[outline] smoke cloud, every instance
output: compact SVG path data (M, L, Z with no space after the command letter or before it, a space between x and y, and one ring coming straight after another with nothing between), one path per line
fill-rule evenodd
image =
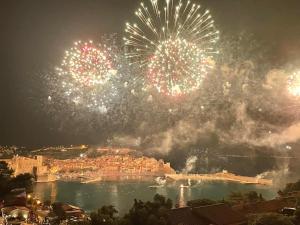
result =
M198 159L198 157L196 156L190 156L186 161L186 165L182 172L185 173L189 173L195 169L196 163Z
M259 151L267 152L270 157L277 154L289 156L295 154L300 138L300 99L292 96L288 93L288 78L295 66L290 69L284 64L279 66L274 64L272 48L257 42L251 35L244 34L237 36L224 38L219 47L220 53L215 62L215 68L203 79L200 89L180 98L169 98L149 88L150 84L134 69L129 69L124 61L120 77L115 76L113 95L107 95L106 110L100 114L94 111L80 110L75 107L65 107L65 103L57 104L55 92L44 96L52 96L49 104L48 98L45 107L58 121L59 129L64 126L64 130L83 132L92 142L103 145L107 144L112 145L132 147L143 151L149 154L158 154L175 165L181 165L179 169L183 169L190 155L198 157L195 163L195 170L201 170L204 166L200 162L203 153L207 159L205 163L206 170L225 169L231 165L227 155L239 155L253 160L255 154L259 156ZM271 165L266 171L276 170L280 163L276 165ZM220 161L211 162L213 158ZM109 94L112 88L107 88ZM253 168L258 166L253 162ZM287 144L292 149L287 149ZM217 158L221 154L223 158ZM49 83L49 79L44 79Z

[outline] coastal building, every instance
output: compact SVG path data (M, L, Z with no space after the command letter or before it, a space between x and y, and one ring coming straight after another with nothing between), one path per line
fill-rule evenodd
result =
M108 155L104 155L100 157L92 158L81 157L70 159L63 160L53 159L49 159L49 163L52 168L56 168L58 173L61 177L70 178L74 178L79 177L86 176L92 179L101 176L115 176L130 175L134 176L138 175L143 176L163 176L168 173L168 174L172 174L176 172L171 168L170 163L164 163L164 161L142 156L143 157L136 157L131 155L123 154L119 155L113 154Z
M81 208L68 204L60 202L56 202L52 204L52 212L56 215L57 215L60 220L71 220L74 222L78 222L87 219L87 215L85 213Z
M136 151L128 149L111 149L106 149L99 150L105 153L93 158L83 157L72 158L61 160L63 159L58 159L41 156L28 157L24 157L16 155L11 159L4 160L8 163L10 168L14 170L14 175L16 176L20 174L27 173L32 174L37 182L48 182L55 181L58 174L61 179L71 179L85 178L88 180L97 180L104 176L108 177L117 176L163 176L166 174L173 174L176 172L171 168L170 163L166 163L162 160L158 160L153 158L142 156L139 154L135 154Z
M1 209L1 215L4 221L4 224L7 225L14 225L19 224L26 223L29 217L30 211L30 209L24 206L13 206L9 207L5 207Z

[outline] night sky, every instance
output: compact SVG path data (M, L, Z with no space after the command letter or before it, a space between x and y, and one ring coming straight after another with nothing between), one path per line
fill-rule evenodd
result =
M35 87L30 86L39 82L31 82L33 75L59 63L67 46L77 40L84 40L95 39L104 34L117 33L121 40L125 22L133 18L133 13L139 4L138 0L49 0L37 1L3 0L0 6L0 26L1 30L0 41L1 45L0 62L0 101L1 105L0 118L0 145L9 145L13 144L31 146L55 144L63 144L85 142L90 142L84 134L77 136L72 134L57 132L51 129L51 121L46 114L31 105L29 99L34 97L27 93L34 93ZM275 47L276 57L285 63L300 59L300 0L195 0L199 3L209 9L214 17L216 25L222 34L234 35L242 31L253 34L258 39Z

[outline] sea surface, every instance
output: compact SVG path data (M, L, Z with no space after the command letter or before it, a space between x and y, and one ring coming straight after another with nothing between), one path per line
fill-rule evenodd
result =
M239 191L243 192L251 190L254 190L262 194L264 198L271 199L276 196L277 190L275 187L243 184L228 182L207 182L193 183L189 185L185 182L174 182L166 184L162 186L158 186L155 181L135 181L125 180L121 181L101 181L94 183L88 183L86 184L78 182L63 181L59 181L51 183L36 183L34 189L34 196L44 201L49 199L53 202L58 201L67 203L78 206L89 212L96 210L104 205L114 205L119 212L120 215L126 214L133 204L134 199L139 199L144 201L151 200L156 193L160 194L172 199L173 203L182 206L184 206L187 201L200 198L208 198L216 200L220 200L227 197L232 191Z

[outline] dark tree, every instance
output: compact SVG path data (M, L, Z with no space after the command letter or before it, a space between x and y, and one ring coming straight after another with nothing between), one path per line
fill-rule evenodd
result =
M292 183L288 183L285 187L283 191L279 191L280 193L284 195L285 194L290 193L288 192L300 191L300 180L296 181L298 182Z
M187 205L191 207L195 207L202 206L212 205L217 203L218 202L210 199L198 199L196 200L192 200L187 202Z
M33 176L31 174L27 173L23 174L20 174L10 180L9 187L10 185L10 189L21 188L25 188L27 192L32 192L33 184Z
M253 218L252 219L249 223L249 225L294 225L294 224L289 217L284 216L280 214L272 213L267 213L269 214L265 214L257 215Z
M14 171L13 170L9 168L7 163L3 161L0 161L0 197L3 197L7 195L12 189L19 188L25 188L27 192L31 192L33 183L32 176L29 174L21 174L15 177L12 176Z
M8 194L9 190L8 183L9 183L11 174L12 174L8 167L6 162L0 162L0 197L3 197L7 192Z
M7 163L4 161L0 161L0 179L3 178L10 178L12 176L13 172L13 170L9 168Z
M99 211L95 212L92 212L90 216L91 216L91 224L94 225L117 225L118 223L118 218L115 216L118 212L115 208L114 206L104 206L101 208L97 210Z
M134 203L133 207L130 209L129 213L125 215L123 219L121 220L121 224L132 225L167 225L168 223L168 212L172 207L172 201L169 199L167 199L163 196L156 194L153 199L153 202L148 201L146 202L135 200Z
M248 203L252 203L257 202L264 201L264 199L262 195L257 193L256 191L249 191L244 193L240 192L231 192L231 194L229 196L229 202L232 204L240 203L241 202Z
M66 219L66 215L64 210L63 209L63 203L60 202L56 202L52 204L52 207L53 211L58 218L59 220L63 220Z
M294 214L294 215L291 220L292 220L292 222L296 225L300 225L300 208L297 208Z

